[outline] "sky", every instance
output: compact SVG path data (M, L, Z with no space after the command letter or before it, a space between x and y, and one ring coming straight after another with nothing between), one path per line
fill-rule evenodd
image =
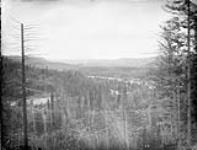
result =
M24 23L24 26L32 27L24 30L26 43L25 42L26 53L27 55L40 56L53 60L78 59L108 59L148 57L156 55L158 52L158 42L160 30L159 25L163 23L170 16L165 12L163 11L162 6L165 3L161 0L5 0L2 5L2 50L5 55L20 55L20 22ZM29 38L33 38L37 38L29 41Z

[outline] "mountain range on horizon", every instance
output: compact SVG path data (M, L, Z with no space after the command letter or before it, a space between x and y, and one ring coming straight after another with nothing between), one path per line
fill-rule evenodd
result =
M144 78L151 68L153 69L155 67L154 62L157 57L143 58L127 58L108 60L105 59L101 60L75 60L55 61L51 61L47 59L40 57L38 57L26 56L25 63L26 65L30 65L32 67L47 69L51 70L64 71L78 71L82 73L87 76L106 76L110 77L127 78L127 79L134 78ZM21 60L21 56L4 56L7 58L12 61L19 62L20 64Z
M69 68L69 69L73 68L86 67L118 67L141 68L151 66L156 58L156 57L137 58L128 58L110 59L90 59L68 60L59 60L54 61L41 57L26 56L26 64L41 67L48 66L50 69L52 66L52 70L55 66L56 69L60 68L59 69ZM10 59L14 61L21 61L21 57L19 56L6 56Z
M103 67L144 67L148 64L152 63L155 59L157 57L148 57L146 58L126 58L110 59L88 59L72 60L64 60L63 62L67 64L70 64L84 66L94 67L92 66Z

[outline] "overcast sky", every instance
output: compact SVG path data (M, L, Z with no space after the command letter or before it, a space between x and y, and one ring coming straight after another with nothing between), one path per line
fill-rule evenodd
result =
M158 52L158 35L160 31L159 26L163 22L168 18L168 14L162 10L161 6L163 5L162 0L20 0L6 0L3 4L2 27L3 54L20 54L20 42L19 38L20 32L20 24L15 23L14 18L24 23L26 25L32 25L34 24L39 25L39 28L35 28L36 35L42 38L38 41L34 40L31 44L26 43L26 47L30 45L36 45L33 50L27 52L30 54L38 54L47 58L55 60L70 59L112 59L119 58L142 57L150 56ZM17 33L18 39L14 36Z

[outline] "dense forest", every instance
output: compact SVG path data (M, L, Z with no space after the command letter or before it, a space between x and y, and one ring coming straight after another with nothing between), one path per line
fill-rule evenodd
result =
M63 149L70 145L76 150L75 146L92 149L93 148L107 147L112 149L126 147L134 148L139 145L142 146L142 134L155 131L155 136L159 136L159 127L158 129L154 123L155 129L151 129L153 128L152 124L158 119L159 114L157 114L154 119L151 114L151 108L154 107L155 111L160 112L161 107L154 103L154 86L151 82L139 80L122 80L114 78L104 78L94 77L89 78L81 73L76 71L60 71L37 68L30 66L26 66L26 80L27 78L26 86L27 92L28 128L29 137L31 145L49 149ZM5 129L7 137L5 141L10 147L22 144L22 121L21 86L21 64L13 61L8 58L4 58L4 76L5 82L3 88L3 99L5 99L8 105L4 104L7 112L5 117L10 116L6 123ZM33 103L40 98L46 99L43 103Z
M171 18L161 25L162 32L159 44L160 54L149 67L143 68L130 68L127 73L128 67L104 68L106 67L93 67L78 69L69 68L60 70L46 66L40 67L30 64L26 64L25 68L26 72L26 79L25 88L26 92L27 124L28 145L33 149L54 150L91 150L95 149L118 150L193 150L197 150L197 91L196 93L197 84L195 79L197 75L197 30L197 5L193 1L185 0L166 0L165 10L172 14ZM3 150L15 150L20 148L24 140L23 107L22 100L23 96L22 89L22 69L20 61L15 61L9 57L5 56L1 56L1 78L3 79L1 85L1 111L2 115L1 128L1 145Z

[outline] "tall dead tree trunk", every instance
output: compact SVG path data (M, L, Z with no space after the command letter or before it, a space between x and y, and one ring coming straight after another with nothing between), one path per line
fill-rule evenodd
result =
M181 94L180 96L181 92L180 91L181 85L180 81L178 81L177 94L177 146L178 150L180 149L181 145L181 141L180 137L181 127L180 125L181 121L181 117L180 119L181 111L180 113L181 109Z
M51 126L53 130L54 127L54 95L52 91L51 96Z
M3 74L3 70L2 72L3 68L3 59L1 49L1 43L0 45L0 82L1 80L0 85L0 119L1 117L0 122L0 130L1 130L0 134L2 135L0 135L1 141L0 139L1 143L0 141L1 145L0 143L0 148L3 149L4 142L3 137L4 137L3 128L3 109L2 94L3 94L2 92L2 88ZM0 20L0 27L1 25L1 18ZM1 13L1 7L0 9L0 15ZM1 36L0 34L0 38L1 40Z
M22 85L23 101L23 121L24 129L23 127L24 137L24 146L26 150L27 150L28 146L28 142L27 127L27 113L26 98L26 81L25 66L25 57L24 42L24 26L21 22L21 48L22 52L21 50L22 54Z
M190 22L191 18L190 20L190 0L188 0L187 4L188 10L188 28L187 43L188 47L187 62L187 143L189 147L191 144L191 69L190 66L191 68L190 64L191 66L190 58L190 31L191 31Z

